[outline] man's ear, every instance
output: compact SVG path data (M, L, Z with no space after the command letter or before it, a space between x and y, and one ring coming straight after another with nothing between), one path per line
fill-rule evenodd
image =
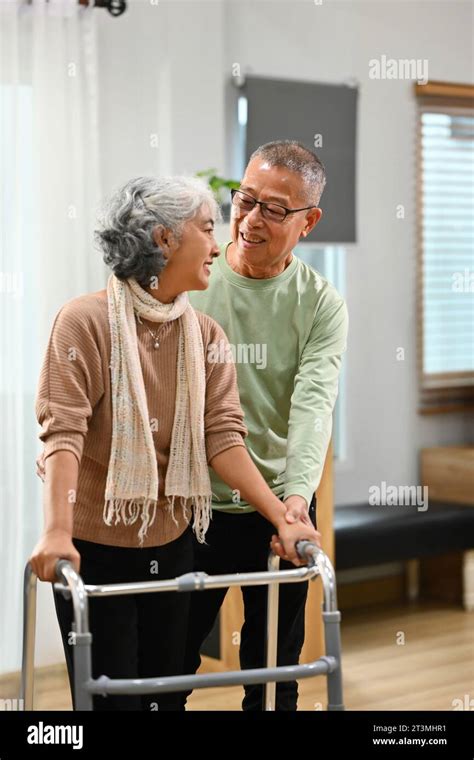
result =
M153 231L153 239L155 243L161 250L165 258L169 258L175 246L175 241L174 236L171 230L166 228L162 225L156 226Z
M323 211L319 207L310 210L307 215L305 221L305 226L301 233L300 237L306 237L318 223L322 216Z

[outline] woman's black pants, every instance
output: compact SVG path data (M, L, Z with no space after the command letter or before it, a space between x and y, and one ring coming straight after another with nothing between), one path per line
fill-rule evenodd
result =
M92 678L105 675L111 678L142 678L182 674L188 622L190 593L158 592L152 593L89 598L89 623L92 636ZM193 544L191 528L187 528L179 538L163 546L147 548L123 548L72 539L81 556L80 574L86 584L107 584L170 579L193 570ZM175 710L177 696L173 693L166 694L93 696L93 710ZM74 679L72 621L72 602L53 590L55 604L64 647L72 696Z

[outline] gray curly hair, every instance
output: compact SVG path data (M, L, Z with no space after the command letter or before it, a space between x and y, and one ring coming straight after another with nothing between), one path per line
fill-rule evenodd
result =
M179 243L185 223L194 217L204 204L208 205L213 218L220 220L220 210L212 191L205 182L195 177L177 176L155 178L151 177L139 177L129 181L115 192L104 206L100 219L99 229L95 230L95 238L102 251L104 261L119 279L134 277L142 287L147 287L152 277L159 276L167 263L161 248L154 242L153 231L160 226L171 231Z

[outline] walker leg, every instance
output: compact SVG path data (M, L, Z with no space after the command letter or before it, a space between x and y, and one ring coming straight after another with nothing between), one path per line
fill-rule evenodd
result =
M340 625L341 615L340 611L322 611L325 633L325 647L326 655L334 657L338 664L337 668L332 672L328 672L327 677L328 711L335 711L344 710L343 698L342 677L341 650Z
M22 666L20 692L20 709L25 710L33 710L34 674L34 666L36 618L37 577L28 562L25 568L24 576L23 597L23 637Z
M71 595L73 610L74 621L72 625L74 669L74 710L93 711L93 697L89 689L92 678L91 659L91 653L92 635L89 629L89 621L88 598L82 578L78 575L70 563L64 560L59 560L56 565L56 574L68 588L67 593Z
M92 676L91 663L91 651L92 635L89 631L81 634L74 634L74 682L75 704L75 710L93 711L93 696L86 687Z
M276 667L277 663L278 631L279 596L279 584L275 583L270 583L268 587L267 604L267 624L266 647L266 667L271 668ZM276 708L276 682L266 682L264 688L264 707L265 711L274 711ZM268 561L268 571L276 571L279 569L280 559L278 555L274 555L271 551Z

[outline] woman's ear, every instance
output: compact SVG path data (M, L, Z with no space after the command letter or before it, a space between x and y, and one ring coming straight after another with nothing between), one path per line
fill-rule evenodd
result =
M159 225L153 229L153 239L155 243L161 250L165 258L168 259L174 249L174 238L173 234L171 230L164 227L163 225Z

